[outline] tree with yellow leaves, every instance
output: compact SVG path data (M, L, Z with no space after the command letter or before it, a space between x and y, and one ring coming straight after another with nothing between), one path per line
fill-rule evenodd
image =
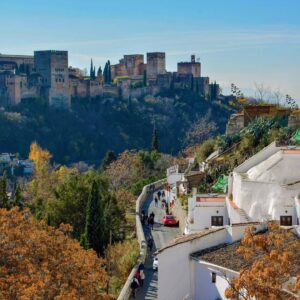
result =
M110 299L105 294L104 290L107 280L107 275L104 266L105 261L97 256L93 250L85 250L81 248L78 242L70 238L69 235L71 228L69 225L61 225L59 229L47 226L44 222L40 222L33 219L27 209L20 212L16 207L8 211L0 208L0 299L53 299L57 300L74 299Z
M35 172L38 173L44 172L48 170L51 158L52 157L49 151L47 150L42 149L37 143L38 142L33 142L30 147L29 159L33 161L34 163Z
M27 201L32 211L37 218L46 220L48 217L48 206L55 198L55 191L57 187L63 183L66 179L68 175L79 173L75 170L62 166L57 169L53 169L50 162L52 156L48 150L43 149L35 142L33 142L30 147L29 159L34 161L34 175L32 180L27 186L26 190L24 194Z
M240 271L240 276L230 281L230 287L226 289L225 296L230 299L234 298L249 300L254 298L259 300L298 299L297 294L297 285L288 290L285 285L289 278L300 274L293 274L298 272L296 267L300 264L300 243L293 233L281 228L275 223L269 224L268 232L264 234L255 234L256 228L254 227L247 229L244 237L241 242L241 246L237 249L237 254L242 255L248 264Z

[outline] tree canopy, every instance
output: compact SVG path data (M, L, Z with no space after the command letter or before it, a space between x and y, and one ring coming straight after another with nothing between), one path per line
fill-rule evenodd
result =
M32 299L32 295L40 299L54 299L58 300L71 299L105 299L109 298L104 294L103 289L107 280L107 275L104 266L105 261L97 256L93 250L84 250L77 241L73 240L68 236L71 229L70 226L62 224L58 230L48 226L43 222L37 221L32 218L28 209L21 212L16 208L10 210L0 209L0 267L1 271L0 282L0 299Z
M262 300L298 299L296 288L299 293L299 286L294 286L291 291L284 287L284 283L288 281L290 277L295 275L292 269L298 268L297 274L299 282L299 259L300 255L299 251L300 242L298 238L293 238L294 234L285 229L281 229L279 225L272 222L269 226L268 233L264 234L255 234L256 227L247 229L240 245L236 253L243 255L245 259L248 263L246 267L240 270L240 276L231 280L230 285L225 294L227 298L231 298L239 297L245 300L249 300L254 298Z

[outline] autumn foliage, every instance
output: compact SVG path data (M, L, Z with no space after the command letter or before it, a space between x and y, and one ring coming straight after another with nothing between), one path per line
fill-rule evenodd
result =
M225 293L226 297L232 299L243 299L247 300L253 299L266 300L289 299L298 299L297 294L299 286L295 285L293 286L285 284L291 277L298 277L298 283L299 281L300 243L293 233L281 228L276 224L270 224L267 233L263 234L255 234L255 226L246 230L245 235L241 242L241 246L238 248L237 253L243 255L247 263L245 267L240 272L240 276L231 280L230 286Z
M58 300L73 299L107 299L107 296L103 293L103 289L107 281L107 275L103 267L104 263L102 259L97 257L96 253L92 250L85 250L80 247L79 243L69 237L71 227L68 225L61 225L59 229L47 226L44 222L40 222L33 219L28 210L20 211L16 208L10 210L0 209L0 299L54 299Z

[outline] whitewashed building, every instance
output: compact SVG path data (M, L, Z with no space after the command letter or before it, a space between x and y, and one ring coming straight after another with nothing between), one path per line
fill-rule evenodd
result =
M245 212L250 220L255 221L259 221L274 220L279 221L281 225L286 226L299 225L300 168L300 147L292 146L285 146L283 147L277 146L273 143L255 155L233 170L233 172L229 179L229 192L228 196L232 205L237 207ZM234 221L234 216L228 216Z
M233 170L229 177L228 184L228 195L210 194L198 194L194 193L189 199L188 218L184 233L189 234L201 230L219 226L251 222L264 222L270 220L278 221L283 226L294 226L299 225L300 213L300 147L292 146L278 146L274 142Z
M216 268L208 263L204 264L195 259L195 254L204 250L222 245L228 245L238 241L242 238L245 228L255 225L259 231L264 228L264 224L254 223L242 224L222 227L203 231L178 238L165 247L160 249L157 253L159 263L158 282L158 300L188 300L201 299L206 300L225 299L222 295L228 285L224 278L222 280L220 273L215 271ZM217 284L211 285L211 272L215 272L219 279L217 277ZM233 270L228 270L227 277L233 276L237 272Z
M229 225L228 213L226 205L226 195L212 194L195 194L188 199L188 215L187 222L185 230L185 234L187 234L201 230L228 225Z

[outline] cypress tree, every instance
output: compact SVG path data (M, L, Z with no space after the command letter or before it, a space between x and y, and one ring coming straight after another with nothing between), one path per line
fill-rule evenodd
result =
M106 62L103 73L104 79L104 83L108 83L107 72L108 65Z
M93 65L93 61L91 58L90 72L90 78L93 78L93 72L94 68Z
M110 60L108 60L107 65L107 77L108 83L111 83L112 79L111 77L111 73Z
M159 152L159 147L158 136L156 127L154 127L152 135L152 139L151 148L152 151L156 151Z
M106 169L110 164L111 163L117 159L117 158L114 152L110 150L108 150L105 155L102 161L101 166L102 170Z
M97 72L97 76L99 76L97 77L102 76L102 69L100 65Z
M6 173L4 173L4 174L0 179L0 208L9 208L9 199L7 193L7 182Z
M103 239L103 218L102 203L98 185L96 181L93 181L91 191L88 200L86 211L86 220L85 231L83 241L83 246L87 249L92 248L96 251L98 255L102 253L104 248Z
M16 184L14 192L13 202L13 206L20 206L18 207L23 208L23 202L22 198L21 189L19 185L17 184Z
M112 237L112 241L122 240L124 233L120 230L122 222L123 223L125 223L125 210L121 211L116 198L115 196L108 193L107 192L104 196L105 207L104 214L104 227L103 225L104 233L104 239L105 245L109 244L110 240L110 236Z

